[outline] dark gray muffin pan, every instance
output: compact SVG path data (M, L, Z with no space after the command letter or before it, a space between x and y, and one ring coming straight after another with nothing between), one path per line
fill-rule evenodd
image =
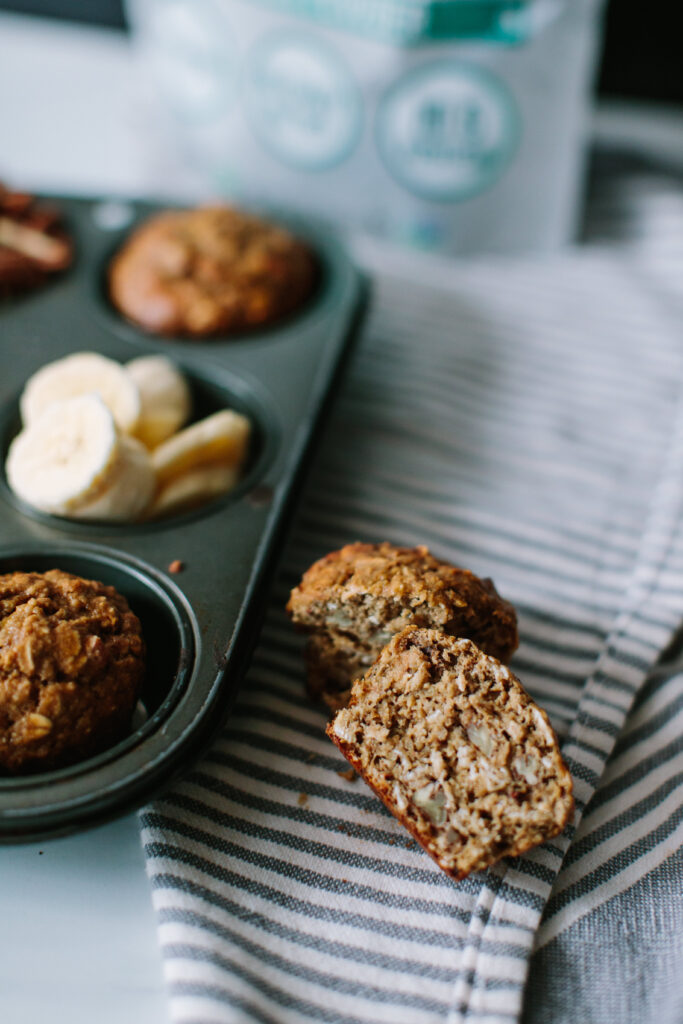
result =
M321 263L318 291L298 314L271 329L198 343L143 334L120 317L108 301L105 282L107 262L135 223L159 209L150 205L77 200L57 200L77 246L74 268L38 291L0 303L0 448L3 468L8 445L19 428L18 398L25 382L41 365L75 351L93 350L124 362L142 354L166 354L186 373L193 389L195 420L225 406L245 412L253 421L254 437L246 474L234 492L191 512L154 523L123 525L80 523L42 514L23 505L8 489L3 469L0 473L0 573L60 569L110 584L125 596L140 619L148 649L147 672L141 702L145 710L128 738L97 756L65 769L18 777L0 776L0 842L28 841L70 832L133 810L188 767L211 740L229 713L258 634L268 586L289 512L325 408L365 308L366 286L341 246L325 230L300 220L278 217L312 245ZM168 573L175 560L184 563L181 573Z

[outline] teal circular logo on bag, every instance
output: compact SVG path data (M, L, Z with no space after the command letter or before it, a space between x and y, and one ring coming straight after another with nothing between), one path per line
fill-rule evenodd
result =
M466 199L492 186L510 163L516 151L521 131L519 112L511 95L503 83L485 69L457 61L439 60L413 69L392 85L382 98L378 108L375 129L376 143L382 159L392 177L412 193L434 201L451 202Z
M362 129L362 105L360 92L349 70L334 49L317 37L295 33L270 33L256 44L250 56L247 74L247 103L253 129L266 148L284 163L297 168L314 171L327 169L344 161L355 147Z

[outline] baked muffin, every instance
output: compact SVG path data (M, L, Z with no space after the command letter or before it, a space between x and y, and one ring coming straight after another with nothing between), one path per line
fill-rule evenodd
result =
M506 663L518 645L516 615L513 606L499 596L492 582L433 557L426 547L407 548L385 543L377 544L352 543L325 556L310 567L288 599L287 610L296 626L310 634L305 653L309 694L316 699L322 699L334 710L346 704L352 682L365 672L391 637L409 624L437 628L450 635L471 639L485 652Z
M127 732L139 696L145 669L145 647L138 618L130 609L125 598L112 587L55 569L44 573L18 572L0 575L0 771L16 773L50 769L79 761L114 744Z
M30 194L10 191L0 183L0 297L6 297L38 286L50 276L68 267L73 257L73 246L63 229L59 213L53 208L39 205Z
M312 293L316 275L315 261L309 249L286 230L257 217L225 206L208 206L192 210L167 211L150 218L135 231L113 259L109 272L110 300L123 315L148 332L199 339L216 334L228 334L271 324L299 308Z
M447 874L456 879L491 865L503 857L517 855L561 833L573 813L572 782L546 714L530 698L514 675L496 659L484 654L469 640L452 638L437 630L409 627L393 637L365 677L354 682L349 706L339 711L326 729L330 738L391 811Z

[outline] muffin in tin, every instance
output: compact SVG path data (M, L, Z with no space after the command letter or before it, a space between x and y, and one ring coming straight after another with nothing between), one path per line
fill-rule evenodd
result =
M119 741L129 729L145 675L145 645L139 620L126 601L114 588L55 569L42 573L17 571L0 576L0 771L12 774L42 771L78 762L99 752Z
M166 211L152 217L136 229L114 257L109 268L109 294L112 302L122 315L145 331L164 336L179 336L197 340L270 326L298 310L313 293L317 275L316 260L308 247L285 229L256 216L227 206L216 205L187 210Z

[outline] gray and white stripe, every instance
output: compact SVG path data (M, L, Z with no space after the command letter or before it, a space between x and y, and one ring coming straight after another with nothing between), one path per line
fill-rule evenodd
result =
M518 1019L533 943L546 943L664 857L683 830L680 676L647 675L679 626L683 601L683 424L680 408L683 353L671 313L678 301L667 269L653 288L652 263L639 249L615 251L606 246L528 263L483 262L451 268L447 287L411 282L379 274L371 319L320 447L273 593L269 615L236 711L213 749L176 788L140 815L175 1021L190 1024L253 1022L352 1024L453 1024L467 1020L500 1022ZM289 589L313 558L352 539L427 543L436 554L490 576L519 609L522 643L513 665L525 685L551 714L576 781L577 817L565 835L528 855L456 884L444 877L364 786L339 777L345 765L323 734L324 716L303 697L300 645L282 610ZM668 240L666 266L675 258Z

